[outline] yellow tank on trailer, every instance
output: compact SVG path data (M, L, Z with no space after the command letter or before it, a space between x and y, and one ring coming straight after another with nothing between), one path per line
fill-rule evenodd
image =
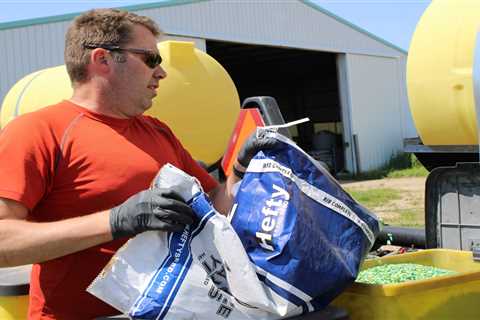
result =
M229 75L217 61L207 54L195 48L193 42L169 41L160 42L158 47L163 58L162 66L169 75L159 83L158 95L153 101L153 107L146 113L167 123L190 152L195 159L200 160L208 165L212 165L221 158L225 150L236 119L240 109L240 103L238 94L234 84ZM2 107L0 117L2 129L11 120L17 116L69 98L73 94L65 66L59 66L52 68L41 70L26 76L14 85L5 97Z
M476 38L480 23L480 1L462 0L433 0L424 13L417 26L410 46L407 64L407 84L410 107L417 131L425 145L469 145L478 144L478 135L473 87L473 69Z

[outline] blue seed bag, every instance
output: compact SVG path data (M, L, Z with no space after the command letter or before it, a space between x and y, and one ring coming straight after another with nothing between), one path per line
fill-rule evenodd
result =
M279 140L278 148L258 153L250 164L237 193L234 207L228 218L216 212L197 180L179 169L167 164L161 169L152 187L173 188L192 208L198 218L196 222L175 233L155 231L144 232L131 239L119 250L86 290L92 294L113 306L132 319L197 320L277 320L320 309L328 303L356 278L361 261L372 245L379 228L376 218L353 200L319 164L286 138L274 132L260 130L258 134L267 134Z
M257 275L263 283L280 297L297 306L302 306L305 312L322 309L355 280L361 263L372 246L379 231L379 223L376 217L354 200L318 162L307 154L291 141L278 133L263 129L257 129L257 135L268 135L280 141L277 148L258 153L251 162L236 195L235 206L231 218L231 224L238 235L250 259L256 267Z

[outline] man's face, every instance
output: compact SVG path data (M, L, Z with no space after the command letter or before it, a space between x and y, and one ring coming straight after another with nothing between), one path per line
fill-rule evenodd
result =
M110 81L112 88L112 97L117 101L118 113L125 117L133 117L142 114L152 106L152 100L156 95L156 91L160 80L166 77L166 72L160 65L153 69L145 64L145 55L140 53L134 53L122 50L121 54L123 58L121 62L117 62L113 64L113 71L111 75ZM147 49L158 54L157 44L157 40L153 34L147 29L140 25L133 26L132 39L129 43L122 46L122 48Z

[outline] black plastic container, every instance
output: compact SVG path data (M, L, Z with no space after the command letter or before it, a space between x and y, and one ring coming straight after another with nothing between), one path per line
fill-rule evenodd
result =
M425 214L426 244L427 248L445 248L471 251L473 247L480 245L480 163L459 163L454 167L440 167L432 170L427 179L425 193Z

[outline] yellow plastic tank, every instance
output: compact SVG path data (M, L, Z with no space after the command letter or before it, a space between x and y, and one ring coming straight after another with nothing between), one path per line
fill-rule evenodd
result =
M208 165L212 165L220 159L225 151L230 136L240 109L240 103L238 94L234 84L229 75L217 61L207 54L195 48L193 42L169 41L160 42L158 46L163 59L162 66L169 75L159 83L158 95L153 101L153 106L147 113L167 123L196 160L200 160ZM42 107L67 99L73 94L65 66L59 66L52 68L41 70L26 76L15 84L7 94L2 105L0 118L2 127L18 115L36 110Z
M476 38L480 23L480 1L473 0L433 0L422 16L415 30L409 51L407 63L407 84L410 107L417 130L424 144L429 145L459 145L478 144L472 73Z

